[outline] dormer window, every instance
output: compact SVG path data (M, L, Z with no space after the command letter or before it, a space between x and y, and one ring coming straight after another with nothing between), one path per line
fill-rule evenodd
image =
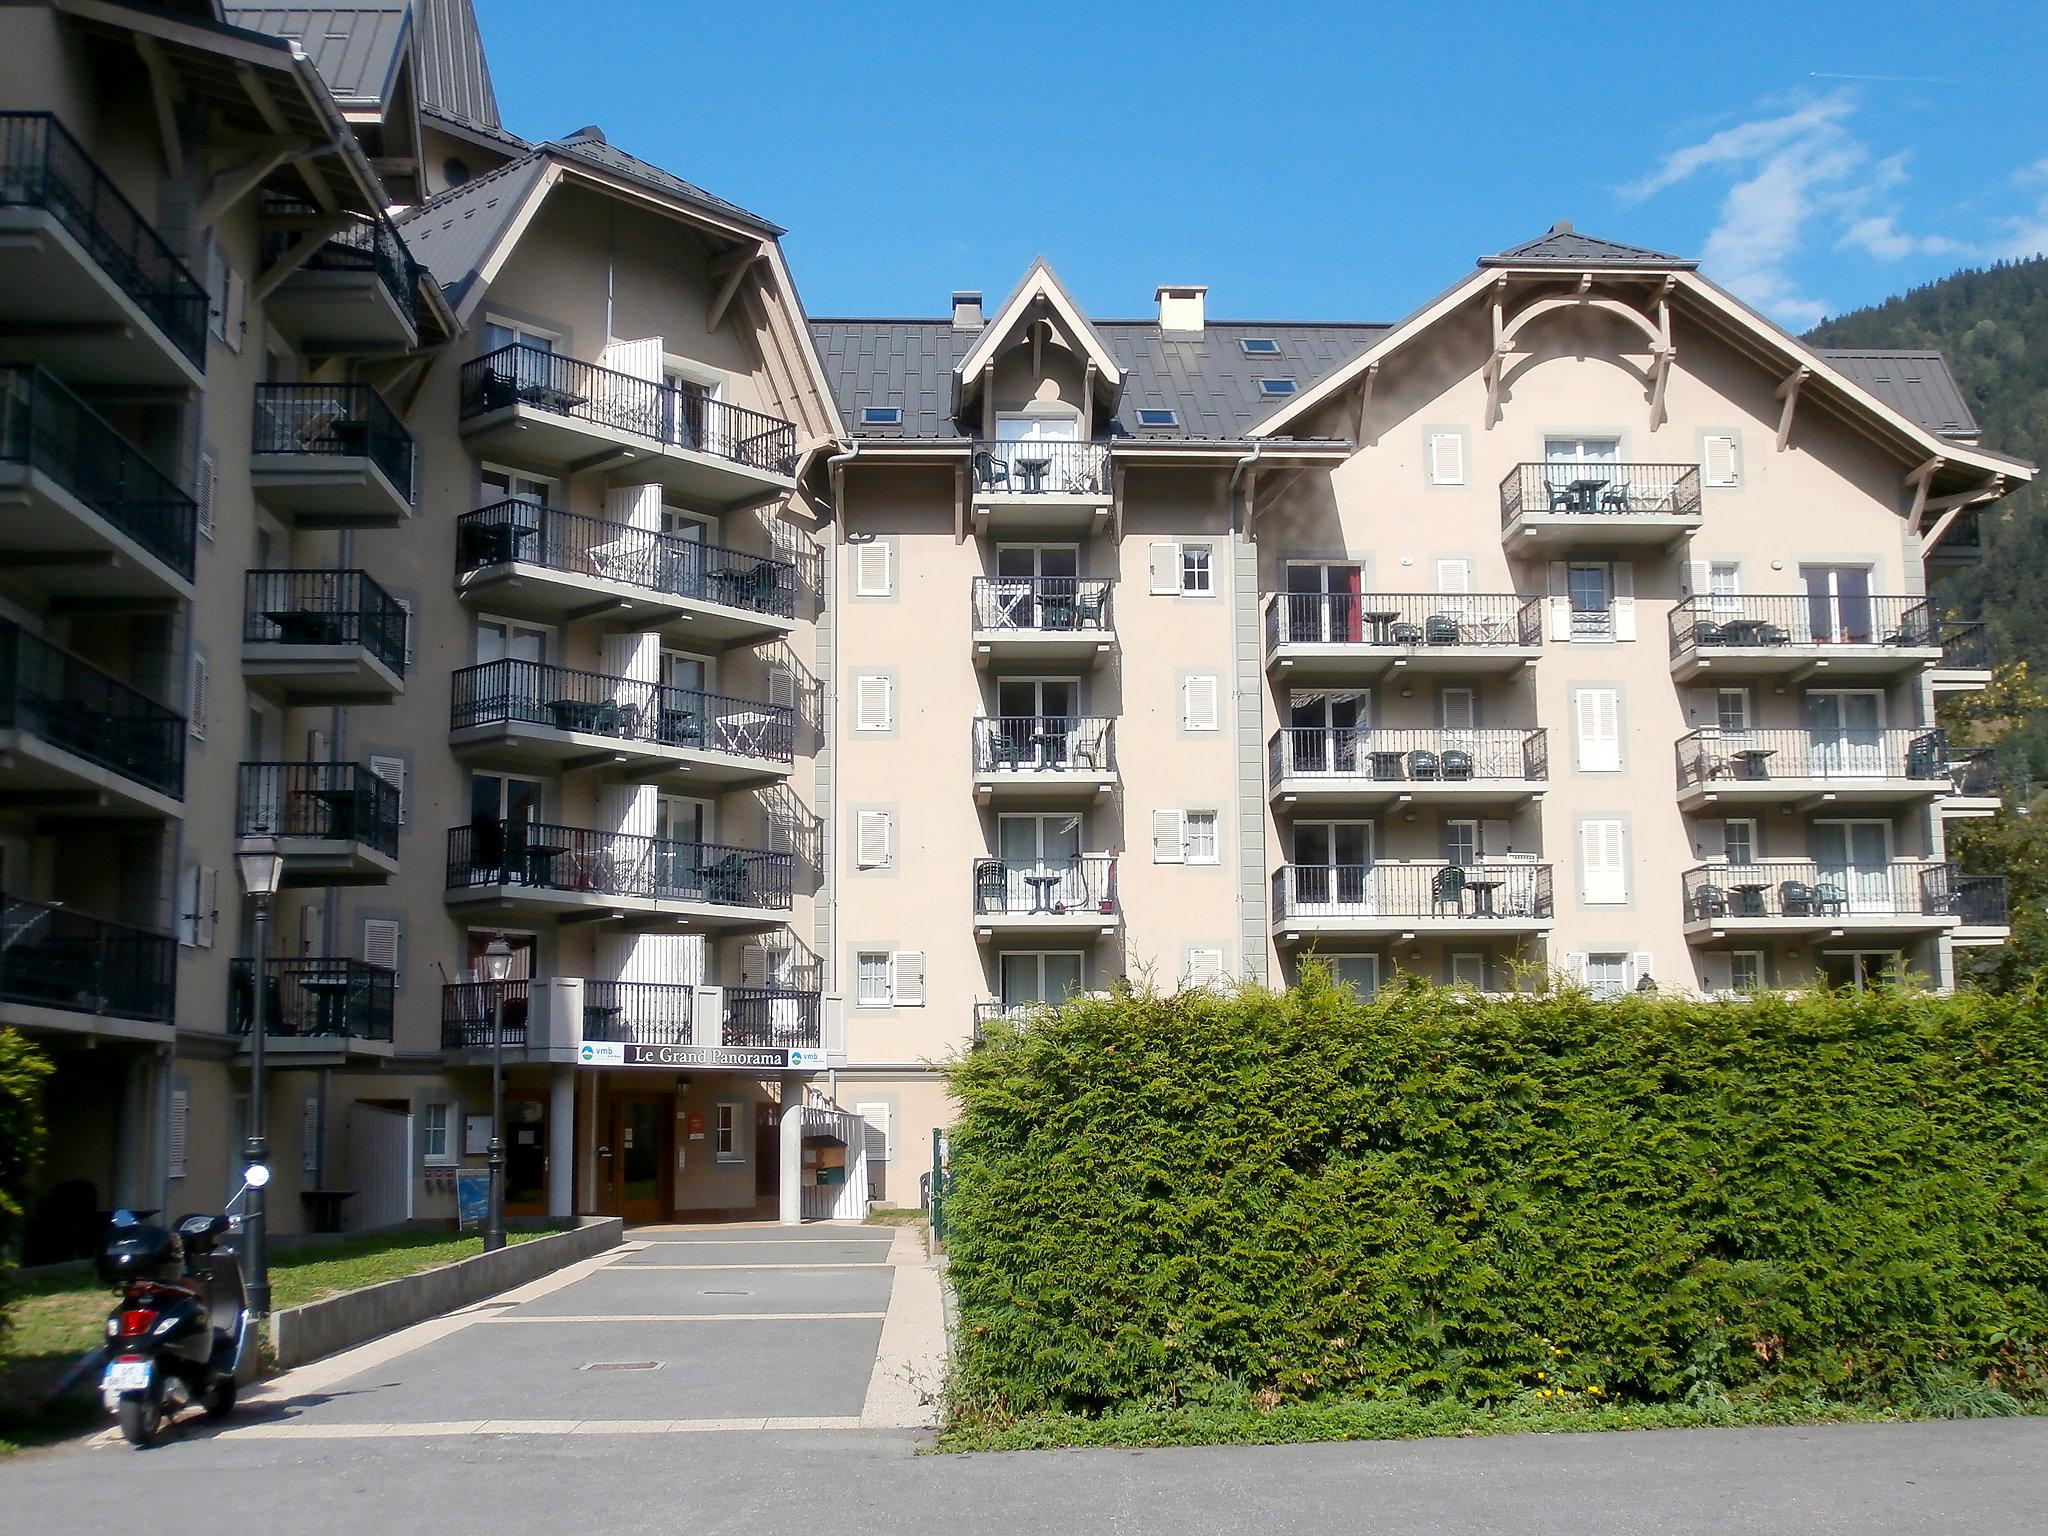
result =
M902 408L898 407L870 407L863 408L861 415L862 424L868 426L900 425L903 418Z
M1262 397L1275 398L1290 396L1297 392L1298 384L1293 378L1269 377L1257 380L1259 392Z
M1268 337L1246 337L1240 339L1240 346L1243 353L1248 356L1278 356L1280 352L1279 344L1275 339Z
M1136 413L1137 423L1141 428L1170 429L1179 427L1179 419L1176 410L1157 408L1139 408Z

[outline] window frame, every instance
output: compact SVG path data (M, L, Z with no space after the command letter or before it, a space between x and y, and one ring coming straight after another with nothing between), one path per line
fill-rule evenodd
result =
M1213 542L1204 540L1184 540L1177 543L1179 581L1179 596L1195 598L1213 598L1217 592L1215 557L1217 548ZM1191 575L1195 574L1198 566L1203 585L1190 585Z
M855 1006L865 1008L884 1008L894 1006L895 998L893 951L886 949L863 949L855 950L854 964L856 988L855 995ZM878 974L881 996L871 998L866 991L868 976L867 962L879 960Z
M726 1165L743 1164L749 1161L741 1139L742 1105L739 1101L721 1100L714 1105L714 1161Z
M1298 394L1300 386L1298 380L1285 376L1262 376L1255 380L1259 396L1263 400L1274 400L1290 398Z
M423 1100L419 1107L420 1132L419 1139L419 1160L423 1167L446 1167L458 1165L460 1158L454 1130L456 1118L454 1102L446 1099ZM437 1153L433 1148L437 1131L441 1149ZM435 1111L440 1111L440 1124L435 1124Z
M1213 808L1182 809L1181 816L1181 830L1182 864L1213 866L1222 864L1221 813ZM1206 822L1209 850L1206 856L1198 854L1195 828L1198 821Z
M1177 410L1166 408L1140 408L1135 409L1136 425L1143 430L1173 430L1181 427Z

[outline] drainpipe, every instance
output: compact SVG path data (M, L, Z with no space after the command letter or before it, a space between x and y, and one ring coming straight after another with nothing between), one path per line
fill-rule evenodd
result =
M1232 505L1234 518L1235 496L1239 483L1247 471L1253 469L1260 460L1263 448L1263 439L1254 440L1252 450L1237 461L1229 485L1227 495ZM1247 508L1246 530L1249 534L1250 515Z
M825 618L831 639L831 672L824 680L826 717L833 739L832 796L835 804L827 808L827 829L836 826L836 807L845 770L839 727L836 676L843 663L840 630L840 605L837 600L838 560L833 554L824 568L827 597ZM826 852L826 936L825 973L828 984L837 978L838 907L839 887L836 875L836 839L828 835ZM840 450L826 459L827 490L836 523L843 529L844 513L838 493L838 469L859 456L860 443L851 436L833 440Z
M1238 459L1226 494L1230 505L1231 532L1228 595L1232 638L1231 655L1232 729L1236 752L1244 752L1244 724L1241 701L1258 690L1258 679L1242 677L1235 637L1243 603L1237 561L1239 536L1249 545L1252 538L1252 507L1247 503L1242 529L1237 525L1236 492L1240 481L1260 462L1264 439L1254 439L1250 452ZM1266 830L1263 805L1240 785L1237 794L1238 857L1241 866L1248 852L1249 828L1256 826L1261 850ZM1239 928L1236 938L1240 973L1262 982L1269 980L1263 947L1254 960L1244 907L1247 899L1241 880L1238 900ZM1262 904L1261 892L1268 872L1262 855L1259 861L1259 882L1249 900L1255 905ZM1267 914L1260 910L1258 928L1265 930ZM1257 592L1253 591L1253 621L1256 626ZM1254 548L1253 561L1256 570L1257 555Z

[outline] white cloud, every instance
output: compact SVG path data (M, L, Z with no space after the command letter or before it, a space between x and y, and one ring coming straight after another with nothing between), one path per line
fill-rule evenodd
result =
M1630 201L1638 201L1711 167L1752 162L1788 143L1826 133L1854 112L1852 95L1843 90L1774 118L1760 119L1723 130L1698 143L1668 155L1658 169L1623 192Z
M1899 230L1894 214L1868 215L1854 221L1844 230L1838 243L1841 248L1859 249L1879 260L1896 261L1915 255L1961 254L1970 249L1961 242L1939 235L1915 236Z

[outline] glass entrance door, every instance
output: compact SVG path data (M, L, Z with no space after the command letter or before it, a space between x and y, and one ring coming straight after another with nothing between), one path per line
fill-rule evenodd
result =
M1801 566L1801 578L1806 591L1809 641L1821 644L1869 645L1876 640L1869 568L1863 567Z
M1363 693L1295 690L1288 696L1292 754L1291 771L1298 774L1349 774L1358 772L1361 736L1369 725L1371 695Z
M1875 690L1814 690L1807 694L1807 710L1815 775L1825 777L1856 776L1881 776L1886 770L1882 742L1883 694Z
M1005 679L997 683L998 747L1003 767L1058 767L1072 761L1078 709L1078 683L1063 679Z
M1078 994L1082 987L1082 956L1078 953L1055 952L1051 953L1006 953L1000 959L1000 1000L1006 1013L1024 1012L1041 1003L1057 1005Z
M1028 913L1058 906L1077 907L1086 901L1085 883L1080 867L1080 817L1068 815L1006 815L999 819L999 854L1004 868L1006 909L1013 913Z
M504 1201L508 1214L537 1215L546 1213L548 1156L546 1101L543 1096L508 1093L505 1102L505 1170Z
M619 1215L631 1223L666 1219L671 1213L668 1195L668 1172L672 1157L669 1140L673 1133L673 1097L640 1095L612 1098L606 1123L607 1141L599 1145L600 1188L604 1214Z
M1889 823L1881 821L1833 821L1814 823L1815 857L1822 882L1831 884L1843 895L1849 912L1883 914L1896 910L1892 891Z
M1362 595L1362 567L1348 564L1292 564L1287 569L1287 630L1289 640L1296 643L1361 643L1363 636Z
M1297 822L1292 833L1296 909L1302 916L1369 913L1373 908L1372 876L1373 840L1370 822Z
M1078 587L1079 550L1073 545L1005 545L996 550L996 611L993 617L997 628L1034 630L1053 626L1051 621L1073 613Z

